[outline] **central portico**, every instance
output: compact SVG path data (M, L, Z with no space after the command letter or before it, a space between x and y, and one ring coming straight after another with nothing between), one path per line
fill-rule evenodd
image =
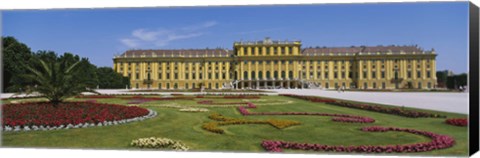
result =
M234 87L244 89L244 88L259 89L286 88L303 88L304 82L300 78L300 73L298 64L301 57L300 53L301 43L300 41L273 41L269 38L266 38L262 41L234 42L234 52L236 64L235 65L235 72L239 72L234 75L235 83Z

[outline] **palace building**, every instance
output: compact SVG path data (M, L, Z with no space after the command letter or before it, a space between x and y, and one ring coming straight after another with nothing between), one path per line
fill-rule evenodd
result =
M275 41L268 38L261 41L233 42L233 50L223 49L189 49L163 50L129 50L121 55L114 57L114 70L119 73L130 78L132 89L193 89L203 87L207 89L227 89L231 88L240 89L302 88L349 89L431 89L436 87L436 63L435 59L437 55L433 49L428 51L422 49L417 46L362 46L340 47L314 47L302 48L302 41Z

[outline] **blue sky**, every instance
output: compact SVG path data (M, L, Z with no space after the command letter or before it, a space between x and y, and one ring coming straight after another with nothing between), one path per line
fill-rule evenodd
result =
M11 10L2 12L2 36L13 36L31 47L33 51L42 50L52 50L58 53L69 52L88 58L95 65L112 67L114 54L120 54L129 49L169 49L192 48L214 48L219 47L231 49L234 41L247 40L262 40L265 36L277 40L302 40L303 47L314 46L339 46L366 45L370 46L383 45L412 45L416 44L427 50L434 48L438 54L437 59L437 70L447 69L452 70L456 73L467 72L468 46L468 2L440 3L394 3L372 4L335 4L279 6L240 6L218 7L132 8L128 9L77 9L55 10Z

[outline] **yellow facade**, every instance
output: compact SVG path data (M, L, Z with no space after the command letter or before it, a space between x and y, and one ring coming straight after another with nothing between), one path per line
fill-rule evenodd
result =
M301 41L273 41L268 38L262 41L244 42L234 42L233 50L213 49L181 50L132 50L114 58L114 71L130 77L132 89L190 89L194 88L221 89L228 88L251 89L290 88L361 89L401 89L405 88L426 89L436 88L436 55L434 50L424 51L415 46L338 47L334 48L321 47L301 49Z

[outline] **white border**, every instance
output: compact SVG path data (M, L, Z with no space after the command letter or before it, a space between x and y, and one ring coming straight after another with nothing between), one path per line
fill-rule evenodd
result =
M391 2L427 2L430 0L241 0L243 1L235 0L218 1L216 0L184 0L178 1L138 0L14 0L8 1L4 0L0 0L0 10L25 9L54 9L77 8L124 8L182 6L222 6L245 5L264 5L299 4L310 4L314 3L318 4L333 3L368 3ZM359 154L353 154L356 156L346 155L331 155L331 153L307 154L281 154L259 153L242 153L198 152L173 152L151 151L108 150L63 149L19 148L8 148L2 147L0 150L0 156L5 157L49 157L53 158L58 157L80 158L89 157L111 157L128 158L132 157L139 158L159 157L178 158L192 157L199 158L226 157L231 158L258 157L268 156L270 158L282 158L293 157L300 158L323 157L331 157L335 158L346 157L401 157L399 156L366 156ZM472 0L472 2L480 6L480 0ZM434 0L436 2L449 0ZM478 153L474 157L480 157Z

